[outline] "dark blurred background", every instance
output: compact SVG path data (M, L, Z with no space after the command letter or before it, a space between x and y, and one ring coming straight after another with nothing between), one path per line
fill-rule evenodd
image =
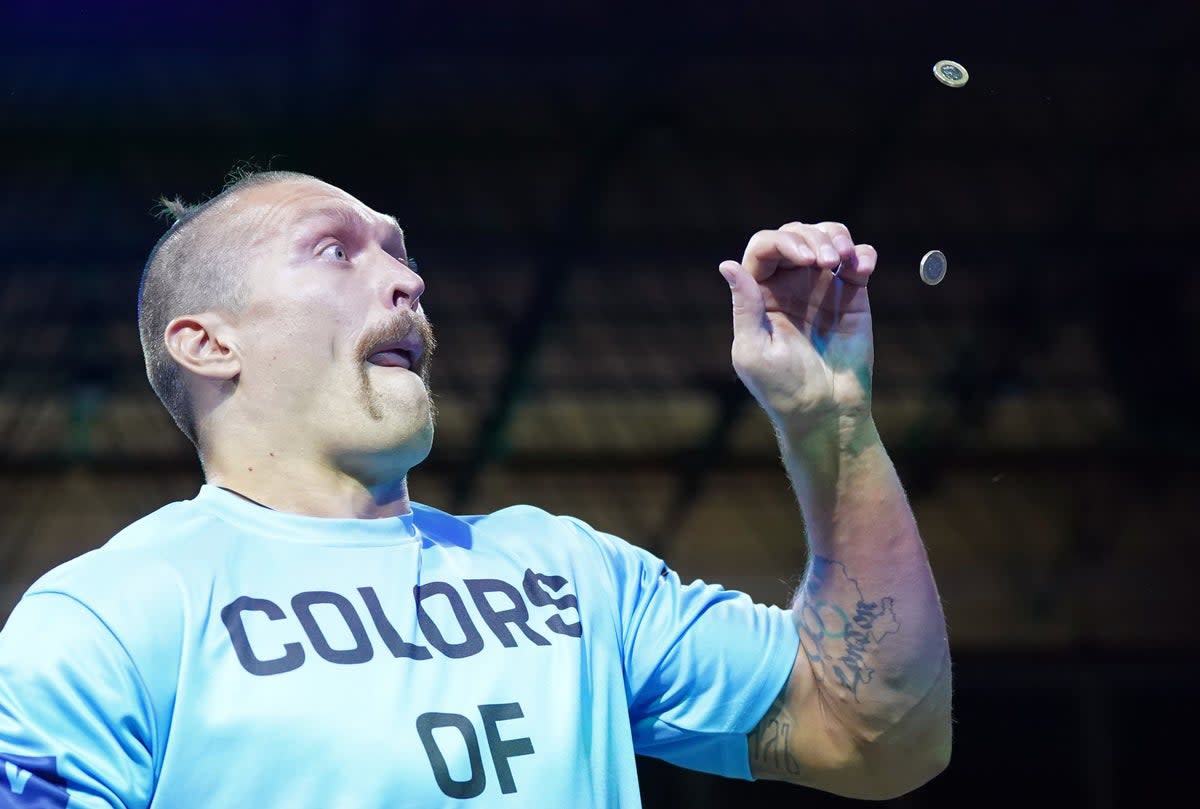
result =
M882 256L871 286L877 344L875 414L921 525L946 608L956 663L956 750L948 771L892 806L1143 806L1186 777L1200 711L1196 602L1198 441L1195 398L1200 281L1194 262L1200 168L1200 88L1194 3L717 3L256 3L44 2L4 0L0 62L0 324L0 621L36 576L168 501L191 497L201 481L197 462L146 383L135 325L135 295L143 259L167 224L153 215L157 195L205 199L242 163L314 173L400 219L428 284L425 305L441 341L433 379L441 416L434 455L411 476L416 500L470 514L521 500L580 517L662 554L678 571L785 604L806 561L801 525L768 425L730 370L728 290L715 268L758 230L791 221L840 220ZM720 780L641 759L645 806L852 805L801 787ZM931 248L945 251L950 269L940 286L922 284L917 262ZM937 59L961 61L971 80L956 90L934 80Z

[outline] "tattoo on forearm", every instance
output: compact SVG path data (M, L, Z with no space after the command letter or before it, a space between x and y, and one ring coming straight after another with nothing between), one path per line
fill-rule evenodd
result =
M792 720L786 709L785 694L781 692L757 726L748 736L750 762L764 772L781 773L797 776L800 772L800 764L790 751Z
M869 665L870 653L884 638L899 631L900 625L894 611L894 597L888 596L868 601L858 581L849 575L844 564L821 556L814 556L801 591L797 620L808 656L818 674L823 674L847 690L858 702L861 685L870 682L876 671ZM844 592L851 597L838 599L845 605L854 600L853 606L848 609L829 599L830 594Z

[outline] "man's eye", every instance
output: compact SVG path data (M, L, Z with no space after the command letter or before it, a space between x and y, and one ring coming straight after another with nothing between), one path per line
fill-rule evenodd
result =
M320 254L323 257L332 259L338 261L344 261L348 260L348 255L343 245L335 242L323 248Z

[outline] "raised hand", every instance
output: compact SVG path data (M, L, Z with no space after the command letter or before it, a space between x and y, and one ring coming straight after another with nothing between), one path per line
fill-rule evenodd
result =
M749 240L741 263L731 260L721 262L720 271L733 288L733 365L740 378L777 426L804 432L839 415L870 415L873 350L871 322L866 285L878 259L875 249L868 244L855 245L846 226L833 222L810 224L792 222L776 230L761 230Z

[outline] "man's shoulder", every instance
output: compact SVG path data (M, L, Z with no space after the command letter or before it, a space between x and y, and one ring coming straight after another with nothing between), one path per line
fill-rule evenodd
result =
M598 529L585 519L574 515L557 514L530 504L515 504L485 514L465 515L451 515L425 505L413 503L416 527L426 538L443 545L456 545L463 548L502 547L507 552L518 546L527 552L550 558L570 559L574 568L591 566L596 573L601 569L630 568L644 566L656 568L662 565L650 552L628 540Z
M457 521L473 525L485 521L508 519L518 519L555 520L559 518L545 510L529 504L513 504L490 512L474 514L452 514L425 503L413 502L411 505L418 523L434 519L443 519Z
M167 694L176 669L171 665L158 665L164 661L178 661L187 611L188 587L180 560L169 551L173 538L179 538L178 521L190 519L187 503L173 503L159 509L126 526L103 545L67 561L46 572L26 590L17 609L24 608L27 615L46 624L46 637L53 643L67 643L82 636L94 637L96 624L82 617L90 613L132 660L155 693ZM80 615L75 627L64 625L63 616Z
M101 546L66 561L47 571L28 588L28 594L57 592L89 604L99 595L108 595L120 591L144 594L160 588L172 579L175 566L171 562L171 551L192 536L212 519L187 500L167 504L127 525Z
M100 549L116 553L128 551L143 551L170 547L185 538L205 533L218 518L209 510L200 506L196 499L170 502L132 522L112 536Z
M559 542L576 540L597 536L598 532L581 519L567 515L559 515L529 504L514 504L483 514L453 515L425 504L413 503L415 523L424 536L440 540L450 539L455 544L463 544L473 537L494 537L509 541L518 540L534 542L549 540Z

